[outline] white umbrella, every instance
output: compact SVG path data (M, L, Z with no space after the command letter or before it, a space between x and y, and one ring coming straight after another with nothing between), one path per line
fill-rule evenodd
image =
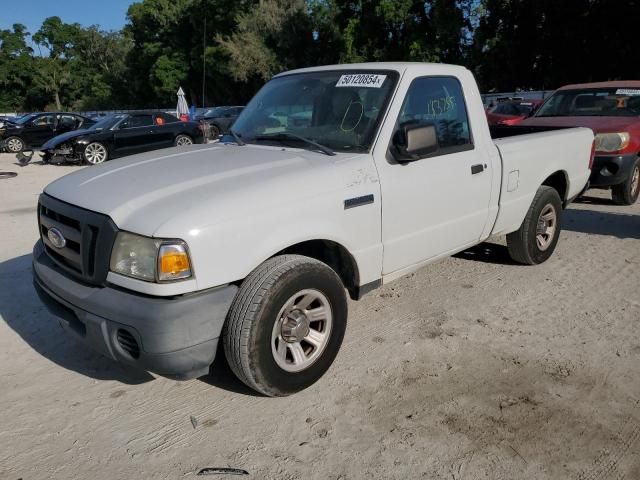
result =
M188 115L189 111L189 107L185 98L185 94L182 88L180 87L177 93L178 100L176 112L176 116L179 118L183 115Z

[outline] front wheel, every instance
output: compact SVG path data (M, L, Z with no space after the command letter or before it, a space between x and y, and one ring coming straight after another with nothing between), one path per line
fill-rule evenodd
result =
M316 382L328 369L337 355L345 333L347 316L347 303L343 285L337 274L325 264L312 258L296 255L281 255L268 260L251 273L243 283L231 307L223 332L224 351L230 367L239 379L253 389L267 396L285 396L304 389Z
M614 202L620 205L633 205L637 200L640 194L640 158L634 164L628 179L623 183L612 187L612 198Z
M9 137L5 142L7 150L11 153L18 153L23 151L25 147L24 141L18 137Z
M184 146L191 145L193 144L193 140L187 135L181 134L175 137L175 146Z
M108 152L105 146L98 142L93 142L88 144L85 148L83 152L83 157L86 163L94 165L102 163L108 159Z
M507 235L507 244L509 253L512 259L520 263L531 265L543 263L551 256L556 247L561 229L560 225L562 209L562 203L558 192L550 186L544 186L539 187L522 224L518 230Z

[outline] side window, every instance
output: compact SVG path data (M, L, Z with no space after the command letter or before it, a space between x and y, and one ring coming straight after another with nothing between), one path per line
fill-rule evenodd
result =
M176 117L172 115L164 113L160 113L156 115L156 123L159 124L158 120L162 119L163 124L170 123L174 123L179 121L180 120Z
M33 120L32 125L41 127L44 126L48 126L53 127L54 123L54 115L43 115Z
M58 118L58 128L74 129L79 122L79 119L72 115L59 115Z
M424 77L414 80L410 86L398 120L398 127L415 124L432 124L436 127L438 143L437 155L472 149L473 147L465 102L461 86L458 80L452 77Z
M126 128L131 128L149 126L153 126L154 122L153 121L153 116L150 114L146 114L144 115L133 115L128 118Z

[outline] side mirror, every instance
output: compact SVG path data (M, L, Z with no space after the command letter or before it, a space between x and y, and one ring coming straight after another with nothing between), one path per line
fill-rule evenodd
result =
M410 124L402 127L394 134L391 151L395 159L400 163L416 161L437 151L438 147L437 130L434 124Z

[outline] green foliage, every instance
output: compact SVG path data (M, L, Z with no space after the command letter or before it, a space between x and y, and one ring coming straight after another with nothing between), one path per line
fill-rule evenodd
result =
M512 90L516 88L553 88L570 83L636 78L640 54L636 46L636 29L640 20L640 2L636 0L613 2L606 0L483 0L469 63L473 65L481 84L485 89Z
M619 1L614 7L606 0L140 0L129 7L127 25L120 31L103 32L98 26L85 27L56 17L47 18L33 36L19 23L0 32L0 111L55 109L98 109L173 106L179 85L183 87L192 104L243 104L267 78L282 70L337 62L410 61L459 63L473 69L484 90L512 90L519 88L552 88L570 82L636 77L640 54L635 45L635 29L640 19L640 0Z

